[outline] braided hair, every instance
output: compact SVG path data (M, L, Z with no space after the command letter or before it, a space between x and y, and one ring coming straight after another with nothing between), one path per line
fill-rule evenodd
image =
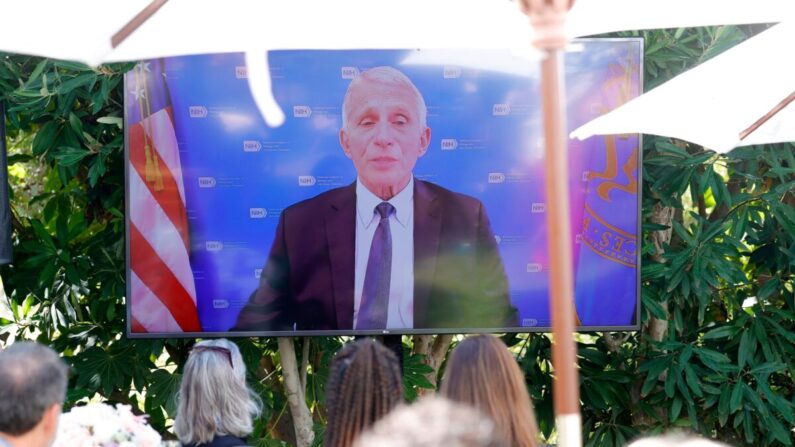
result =
M329 378L326 388L326 405L328 418L324 441L324 447L350 447L357 436L385 415L402 401L402 379L398 360L394 353L375 340L363 339L347 345L340 350L331 362Z

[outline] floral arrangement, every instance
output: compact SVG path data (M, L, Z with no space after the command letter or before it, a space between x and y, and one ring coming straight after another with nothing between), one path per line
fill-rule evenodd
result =
M130 406L118 404L115 408L106 404L99 403L72 408L70 412L61 414L57 437L52 447L158 447L163 444L160 435L146 423L146 416L138 416L132 413Z

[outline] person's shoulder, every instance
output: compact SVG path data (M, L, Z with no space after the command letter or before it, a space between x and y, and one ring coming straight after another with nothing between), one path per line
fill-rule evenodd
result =
M415 188L418 194L425 194L432 198L439 199L442 203L450 205L453 204L457 204L466 208L478 208L482 207L482 202L478 199L469 195L453 191L432 182L420 180L415 180L416 186Z
M182 447L248 447L249 445L245 439L241 438L231 435L216 435L213 440L208 443L204 444L181 444Z
M295 203L285 208L284 212L290 214L302 214L306 212L311 212L323 207L331 206L342 203L346 201L355 199L355 184L328 190L315 196Z

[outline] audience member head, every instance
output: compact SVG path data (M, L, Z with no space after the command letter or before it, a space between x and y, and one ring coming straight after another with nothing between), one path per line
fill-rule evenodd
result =
M354 444L354 447L506 447L510 446L500 434L495 424L487 417L471 407L439 397L427 397L412 405L398 408L378 422L369 430L363 433Z
M725 444L717 442L694 436L674 433L665 435L639 439L631 443L628 447L729 447Z
M43 345L31 342L20 341L12 344L0 353L0 437L14 446L37 447L50 445L57 432L57 426L66 389L68 368L61 358L51 349Z
M246 385L246 368L237 345L225 339L200 341L192 348L184 369L179 395L179 404L174 426L177 437L183 444L194 443L198 444L211 442L215 436L228 435L244 437L251 433L253 429L252 419L259 415L261 408L260 398Z
M538 443L538 431L533 409L525 383L523 374L516 361L502 341L494 336L480 335L469 338L458 344L447 363L441 390L442 395L449 399L471 405L490 417L495 423L500 434L508 441L509 445L521 447L535 447Z
M373 339L362 339L343 347L336 355L331 363L328 383L326 389L326 404L328 419L324 442L324 447L349 447L360 433L371 426L378 420L389 412L402 401L402 381L399 363L395 354Z

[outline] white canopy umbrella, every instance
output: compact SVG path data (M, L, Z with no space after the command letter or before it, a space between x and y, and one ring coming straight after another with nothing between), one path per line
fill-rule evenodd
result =
M795 58L790 47L795 40L795 21L788 21L774 26L704 63L684 73L612 111L585 124L571 133L572 137L583 139L599 134L645 133L680 138L723 153L737 146L795 141L795 75Z
M268 50L301 49L471 48L476 49L508 48L519 54L530 54L533 35L526 16L520 13L515 2L507 0L344 0L340 1L314 0L269 1L249 0L71 0L19 0L0 3L0 16L7 18L0 28L0 50L82 62L93 65L109 62L137 60L179 55L226 52L246 52L252 92L268 123L277 126L284 117L271 94L267 63L263 56ZM795 8L795 2L788 0L697 0L578 0L567 17L566 35L575 37L620 30L726 24L776 22ZM30 17L37 19L35 27L31 26Z
M257 0L63 0L10 0L0 3L0 16L6 18L0 28L0 50L83 62L89 65L179 55L271 49L496 48L530 49L532 34L527 17L520 13L515 2L508 0L401 0L345 0L332 2L324 0L261 1ZM570 38L621 30L729 24L776 22L795 9L795 3L790 0L665 0L577 0L567 16L566 33ZM119 33L140 11L142 15L124 32ZM35 28L29 19L35 17Z

